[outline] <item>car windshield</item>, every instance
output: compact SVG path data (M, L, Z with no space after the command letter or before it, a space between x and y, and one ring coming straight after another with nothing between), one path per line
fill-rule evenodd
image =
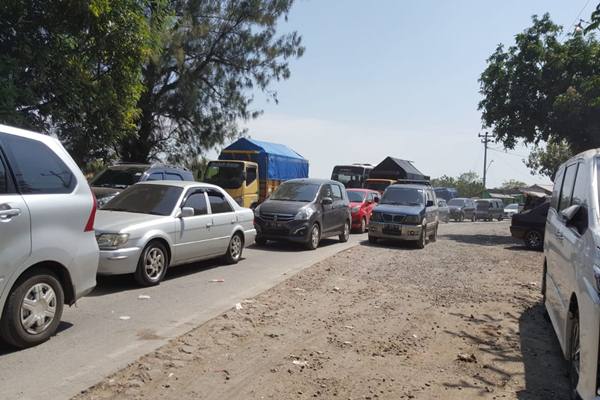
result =
M349 199L350 202L362 202L365 200L366 194L365 192L349 191L347 191L347 192Z
M146 168L140 167L132 167L124 168L118 167L120 168L108 168L102 172L91 181L91 186L98 187L102 187L125 188L138 182L141 178Z
M364 167L340 166L335 166L332 175L332 179L344 184L345 187L350 188L361 188L363 180L364 174Z
M395 188L388 188L385 192L379 204L400 205L404 205L413 206L420 205L424 204L423 194L422 190L414 188L402 188L399 187Z
M210 162L207 167L204 177L204 181L221 187L227 189L235 189L241 187L243 179L243 164L234 162L216 161L218 162Z
M311 202L315 199L320 187L320 184L315 184L300 182L285 182L277 188L275 192L270 196L269 200L284 201Z
M139 184L129 187L105 205L102 210L117 211L166 216L171 214L175 207L183 189L179 187L163 185Z
M465 204L465 200L463 199L453 199L448 202L448 205L455 206L463 206Z

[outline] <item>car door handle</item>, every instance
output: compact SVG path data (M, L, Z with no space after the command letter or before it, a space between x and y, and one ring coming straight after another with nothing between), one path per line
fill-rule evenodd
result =
M21 210L16 208L9 208L11 209L1 210L0 211L0 219L9 219L13 217L19 216L21 214Z
M212 221L211 223L207 223L206 226L208 228L212 227L213 225Z
M233 224L237 221L234 219L233 219L229 222L232 224Z
M556 231L555 235L556 239L562 241L564 238L564 236L560 231Z

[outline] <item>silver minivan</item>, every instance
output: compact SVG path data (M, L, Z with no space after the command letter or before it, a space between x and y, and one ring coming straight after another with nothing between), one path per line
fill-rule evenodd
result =
M599 200L600 176L600 148L582 153L574 157L560 167L555 177L555 184L545 229L544 250L544 271L542 288L544 302L564 355L569 361L570 382L572 398L600 399L600 375L598 369L599 358L600 324L600 210Z
M0 336L4 341L21 348L36 345L48 339L56 330L60 322L64 304L70 305L93 289L98 265L99 252L94 233L94 223L96 203L87 181L73 160L57 139L44 135L0 125L0 308L2 312L0 322Z

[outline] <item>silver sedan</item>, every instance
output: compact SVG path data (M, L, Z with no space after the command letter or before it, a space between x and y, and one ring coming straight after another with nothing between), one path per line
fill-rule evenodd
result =
M134 274L137 281L144 286L156 285L163 279L168 267L221 256L227 264L235 264L241 259L243 248L254 243L256 232L253 225L253 210L240 207L227 193L217 186L194 182L166 181L137 183L125 190L97 213L95 226L97 239L100 250L100 261L98 271L100 275Z

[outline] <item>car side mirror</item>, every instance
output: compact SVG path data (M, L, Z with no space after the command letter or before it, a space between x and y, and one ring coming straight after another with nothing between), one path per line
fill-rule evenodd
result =
M431 207L435 205L433 204L435 204L433 200L428 200L426 203L426 207Z
M330 197L324 197L321 201L322 205L331 205L333 203L333 199Z
M560 213L564 220L567 226L576 228L581 235L585 230L587 226L587 216L585 212L585 208L580 205L572 205L561 211Z
M190 207L182 207L180 210L180 211L177 216L179 218L185 218L194 216L195 214L194 208Z

